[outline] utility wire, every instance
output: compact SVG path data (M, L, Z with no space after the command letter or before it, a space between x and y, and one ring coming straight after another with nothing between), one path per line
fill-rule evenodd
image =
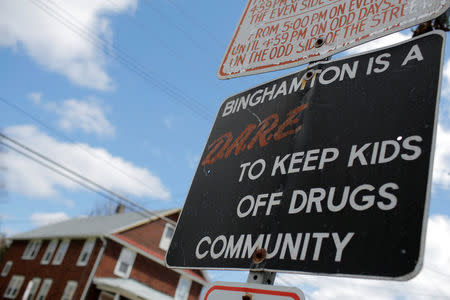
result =
M176 222L164 216L158 214L151 211L131 200L115 192L80 174L49 158L12 138L0 133L0 137L9 141L13 143L23 149L33 154L46 162L47 163L40 163L40 164L61 175L81 185L86 188L90 189L98 194L102 195L106 193L108 200L112 200L118 202L116 198L121 200L125 202L134 207L135 210L138 209L144 212L149 215L159 217L167 222L172 224L176 224ZM17 152L20 151L21 154L35 161L38 160L20 150L3 141L0 141L0 143L9 148ZM50 165L55 166L76 177L73 178L65 173L60 171ZM90 186L86 184L86 182L95 187L97 189L94 189Z
M86 33L90 35L93 39L99 41L109 48L113 49L134 64L139 68L146 73L150 73L146 71L144 66L138 62L125 52L117 46L114 45L109 41L104 38L99 36L87 26L80 21L72 14L59 5L55 2L51 0L47 0L48 4L40 0L35 0L47 6L51 10L57 14L62 18L66 20L74 26ZM199 110L201 114L202 113L206 113L209 117L209 110L202 104L195 99L183 95L185 94L181 91L175 86L163 79L158 79L164 84L163 88L167 89L171 89L176 92L176 97L183 97L189 109L189 102L195 105L195 109ZM48 5L52 5L68 16L68 18L64 17L61 13L59 13ZM153 74L153 80L157 81L156 74ZM71 18L73 22L70 21Z
M1 144L10 149L22 155L31 160L48 169L69 180L76 183L89 190L107 199L118 203L124 205L123 203L98 190L95 189L81 181L76 179L57 169L48 164L44 163L43 161L39 160L23 151L11 145L0 140L0 144ZM148 216L132 207L125 205L128 208L140 214L145 217L149 217Z
M198 69L198 65L196 65L190 60L176 52L173 48L171 48L167 42L159 37L158 34L153 31L149 26L135 18L134 19L130 15L127 19L129 23L135 25L141 31L145 34L152 38L152 40L156 40L158 45L162 46L165 49L174 57L178 59L177 63L181 62L187 67L191 70L195 70ZM214 86L224 91L224 86L220 84L218 80L213 80L212 82ZM112 0L104 0L111 4L115 9L120 10L117 4ZM211 82L210 77L204 77L202 84L204 85L206 80ZM199 74L202 75L203 73ZM215 79L215 77L212 78Z
M194 18L189 15L179 6L175 2L171 0L167 0L170 4L176 8L178 12L186 18L190 23L204 31L211 39L215 41L216 45L222 49L222 50L226 49L227 45L223 44L217 37L202 24L200 23Z
M208 28L199 22L194 18L189 16L185 11L185 10L178 5L172 0L165 0L167 1L177 9L180 14L190 21L190 23L199 28L205 32L210 36L211 40L214 40L219 47L225 52L227 50L228 46L219 41L219 39L207 29ZM257 84L252 78L252 77L247 76L243 76L239 79L243 81L244 81L252 87L256 85ZM219 61L217 62L221 63L222 61L222 57L219 57ZM149 2L152 0L145 0L143 2Z
M173 100L185 106L201 118L206 120L210 120L210 115L206 108L196 101L188 96L170 83L160 78L159 79L153 74L149 72L117 46L113 45L103 38L99 37L94 33L88 29L84 29L81 24L79 26L74 22L78 21L72 21L61 13L63 10L68 16L70 14L57 5L50 1L46 3L39 0L28 0L34 5L76 34L90 43L104 53L116 60L132 72L136 74L143 79L169 96ZM49 5L51 3L59 7L59 11ZM106 52L105 48L111 50Z
M160 10L156 9L154 5L151 3L154 1L145 0L141 2L144 3L157 14L159 15L162 20L176 28L189 40L190 40L192 44L196 46L198 49L204 53L208 53L207 49L203 48L205 47L199 43L192 37L190 33L183 29L182 27L171 21L169 17L163 14Z
M117 171L118 171L129 178L134 180L153 193L153 189L147 186L143 181L136 177L131 175L117 167L109 160L104 158L97 155L93 152L86 148L82 146L66 135L62 134L52 127L44 122L40 119L34 116L17 105L8 100L1 96L0 97L0 101L12 108L23 114L38 124L45 128L49 130L58 136L69 141L89 155L94 158L101 160Z

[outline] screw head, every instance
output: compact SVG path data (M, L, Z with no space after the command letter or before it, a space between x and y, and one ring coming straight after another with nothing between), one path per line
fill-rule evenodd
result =
M267 251L263 248L262 248L255 250L255 251L252 256L252 259L254 263L258 264L264 261L267 255Z
M319 48L325 44L325 39L323 38L318 38L315 43L314 46L315 48Z
M303 78L305 78L303 79L307 81L312 79L314 74L314 71L313 70L309 70L304 74Z

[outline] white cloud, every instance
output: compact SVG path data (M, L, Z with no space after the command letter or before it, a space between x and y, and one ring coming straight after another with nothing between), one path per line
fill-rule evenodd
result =
M58 212L54 213L33 213L30 217L30 221L36 226L42 226L46 225L63 221L69 219L69 217L66 213L62 212Z
M46 1L38 0L16 0L12 1L0 1L0 47L10 47L15 50L23 48L28 55L47 69L64 75L75 84L101 90L111 89L111 80L105 70L105 54L92 43L81 37L56 20L56 18L64 18L66 23L73 22L79 27L76 31L84 31L95 40L99 38L105 40L109 46L112 42L112 32L107 15L113 13L117 14L126 11L135 11L137 4L137 0L115 0L113 4L108 1L74 0L50 0ZM47 13L37 6L43 6ZM60 17L50 16L49 13ZM70 25L73 29L76 25Z
M38 92L32 92L28 94L28 98L35 104L36 104L36 105L41 103L42 99L42 94Z
M440 125L438 125L437 134L435 156L433 171L433 183L438 183L441 187L450 188L450 130L446 130Z
M93 180L107 188L123 194L139 197L149 197L162 200L170 199L170 193L158 177L154 175L148 170L134 165L119 157L113 156L104 149L90 147L89 145L81 144L64 143L56 140L42 132L33 126L24 125L5 128L5 134L38 151L50 158ZM37 197L50 197L59 195L57 191L60 188L71 190L82 189L80 186L12 151L8 151L4 154L5 169L5 183L9 191Z
M404 34L400 32L397 32L386 36L361 45L350 49L348 50L350 54L356 54L388 46L398 43L411 38L410 37L411 35Z
M354 299L381 300L408 299L450 299L450 291L448 284L450 277L450 218L446 216L436 216L430 218L428 224L428 231L426 243L424 267L418 276L407 282L399 282L375 280L342 278L319 276L309 276L286 274L278 274L277 279L277 284L296 286L303 290L309 300L346 299L350 300Z
M105 106L94 99L91 98L87 100L68 99L62 102L60 105L55 103L49 103L45 106L50 110L56 112L60 118L58 122L60 128L66 131L72 131L76 129L80 129L87 133L94 133L100 136L113 136L116 128L110 123L106 117Z
M47 102L43 101L42 93L33 92L28 94L28 98L32 100L35 105L40 105L49 111L56 113L59 117L58 124L61 129L67 131L71 131L79 129L87 133L94 133L100 136L113 136L115 132L115 128L109 121L106 116L107 111L109 111L109 108L99 100L94 97L89 97L85 100L69 99L65 100L60 103L54 102Z

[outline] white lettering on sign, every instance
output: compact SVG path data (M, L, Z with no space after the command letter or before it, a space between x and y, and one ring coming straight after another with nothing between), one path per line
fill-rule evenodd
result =
M386 140L386 141L371 143L367 143L361 146L355 145L352 146L348 162L348 167L351 167L355 164L362 165L388 163L399 157L404 160L408 161L417 159L422 152L420 146L411 144L413 142L417 143L422 142L422 138L416 135L405 138L402 143L396 140ZM408 152L403 153L402 149ZM371 159L368 161L368 156Z
M392 211L397 207L400 187L396 182L388 182L380 185L365 183L354 186L343 186L314 187L306 189L297 188L288 195L281 191L243 196L236 205L236 215L241 219L268 216L280 209L283 202L290 203L284 206L286 215L307 215L327 213L338 213L345 210L352 210L356 212L364 212L369 210ZM349 232L344 236L334 232L308 232L304 233L278 233L276 237L269 234L259 234L256 238L250 234L232 235L221 235L214 237L206 236L200 239L196 247L195 255L197 259L211 258L240 259L249 258L259 248L269 249L266 259L277 258L303 261L309 259L315 261L319 260L323 243L333 242L336 250L335 257L335 262L340 262L345 248L355 236L355 232ZM304 172L322 171L340 159L344 159L348 168L390 163L397 159L408 161L417 160L423 152L420 146L424 139L418 135L405 137L400 136L395 139L365 143L361 145L351 145L347 151L336 148L312 149L275 156L267 173L272 177L282 175ZM269 164L262 158L254 161L241 163L240 168L239 182L247 178L253 181L259 179L265 172L266 168ZM419 58L413 47L407 57L414 57ZM348 153L347 157L340 157L340 153Z
M277 257L281 259L297 260L302 261L309 259L316 261L320 259L322 252L322 246L325 244L331 244L335 247L334 262L340 262L345 249L351 241L355 234L354 232L348 232L344 234L333 232L308 232L306 233L280 233L275 236L268 234L260 234L255 237L251 234L232 235L228 236L220 235L214 238L207 236L201 239L197 245L196 250L196 255L197 259L202 259L209 256L213 259L223 258L236 259L250 258L256 250L262 248L268 249L266 259ZM295 235L295 243L293 237Z
M394 1L378 0L249 0L242 17L220 67L217 76L222 79L276 70L295 66L320 59L354 46L434 18L446 11L450 4L447 0L398 0ZM264 99L264 91L259 91L256 98ZM338 76L336 70L329 70L334 76ZM230 104L227 111L233 109ZM253 97L252 101L259 101Z

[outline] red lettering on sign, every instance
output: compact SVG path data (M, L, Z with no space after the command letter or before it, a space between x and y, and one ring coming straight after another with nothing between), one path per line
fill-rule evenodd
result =
M288 112L286 120L279 125L279 117L276 113L269 116L262 120L258 125L253 123L247 125L237 138L233 142L233 136L232 132L226 132L214 141L208 146L208 152L205 158L201 163L202 166L215 163L215 162L224 158L228 158L232 153L236 156L244 151L253 149L255 145L259 145L260 148L267 146L270 142L277 141L294 134L300 131L302 126L292 127L301 121L300 113L308 107L308 104L303 104ZM248 144L247 146L246 142L255 131L255 133Z
M209 151L212 147L212 149L208 154L205 159L202 163L202 165L208 164L212 164L216 161L223 158L225 150L229 145L230 144L232 139L232 135L231 132L227 132L224 134L212 143L208 148ZM221 149L220 147L223 145Z
M274 135L274 139L277 141L295 133L295 132L299 130L293 129L286 131L284 131L286 128L299 122L299 119L297 118L298 114L306 108L307 108L308 104L304 104L290 111L287 115L288 117L285 122L281 124L278 128L277 132Z
M267 145L270 140L272 136L268 134L278 125L279 118L277 114L272 114L263 120L259 126L258 125L259 129L256 134L251 141L248 146L248 148L250 151L258 140L259 142L260 147L263 147ZM269 126L270 123L273 118L273 123Z
M245 143L248 138L253 131L257 126L256 124L249 124L233 143L231 145L227 150L225 154L225 158L228 158L233 150L234 148L235 152L234 150L235 155L237 155L242 151L245 149Z

